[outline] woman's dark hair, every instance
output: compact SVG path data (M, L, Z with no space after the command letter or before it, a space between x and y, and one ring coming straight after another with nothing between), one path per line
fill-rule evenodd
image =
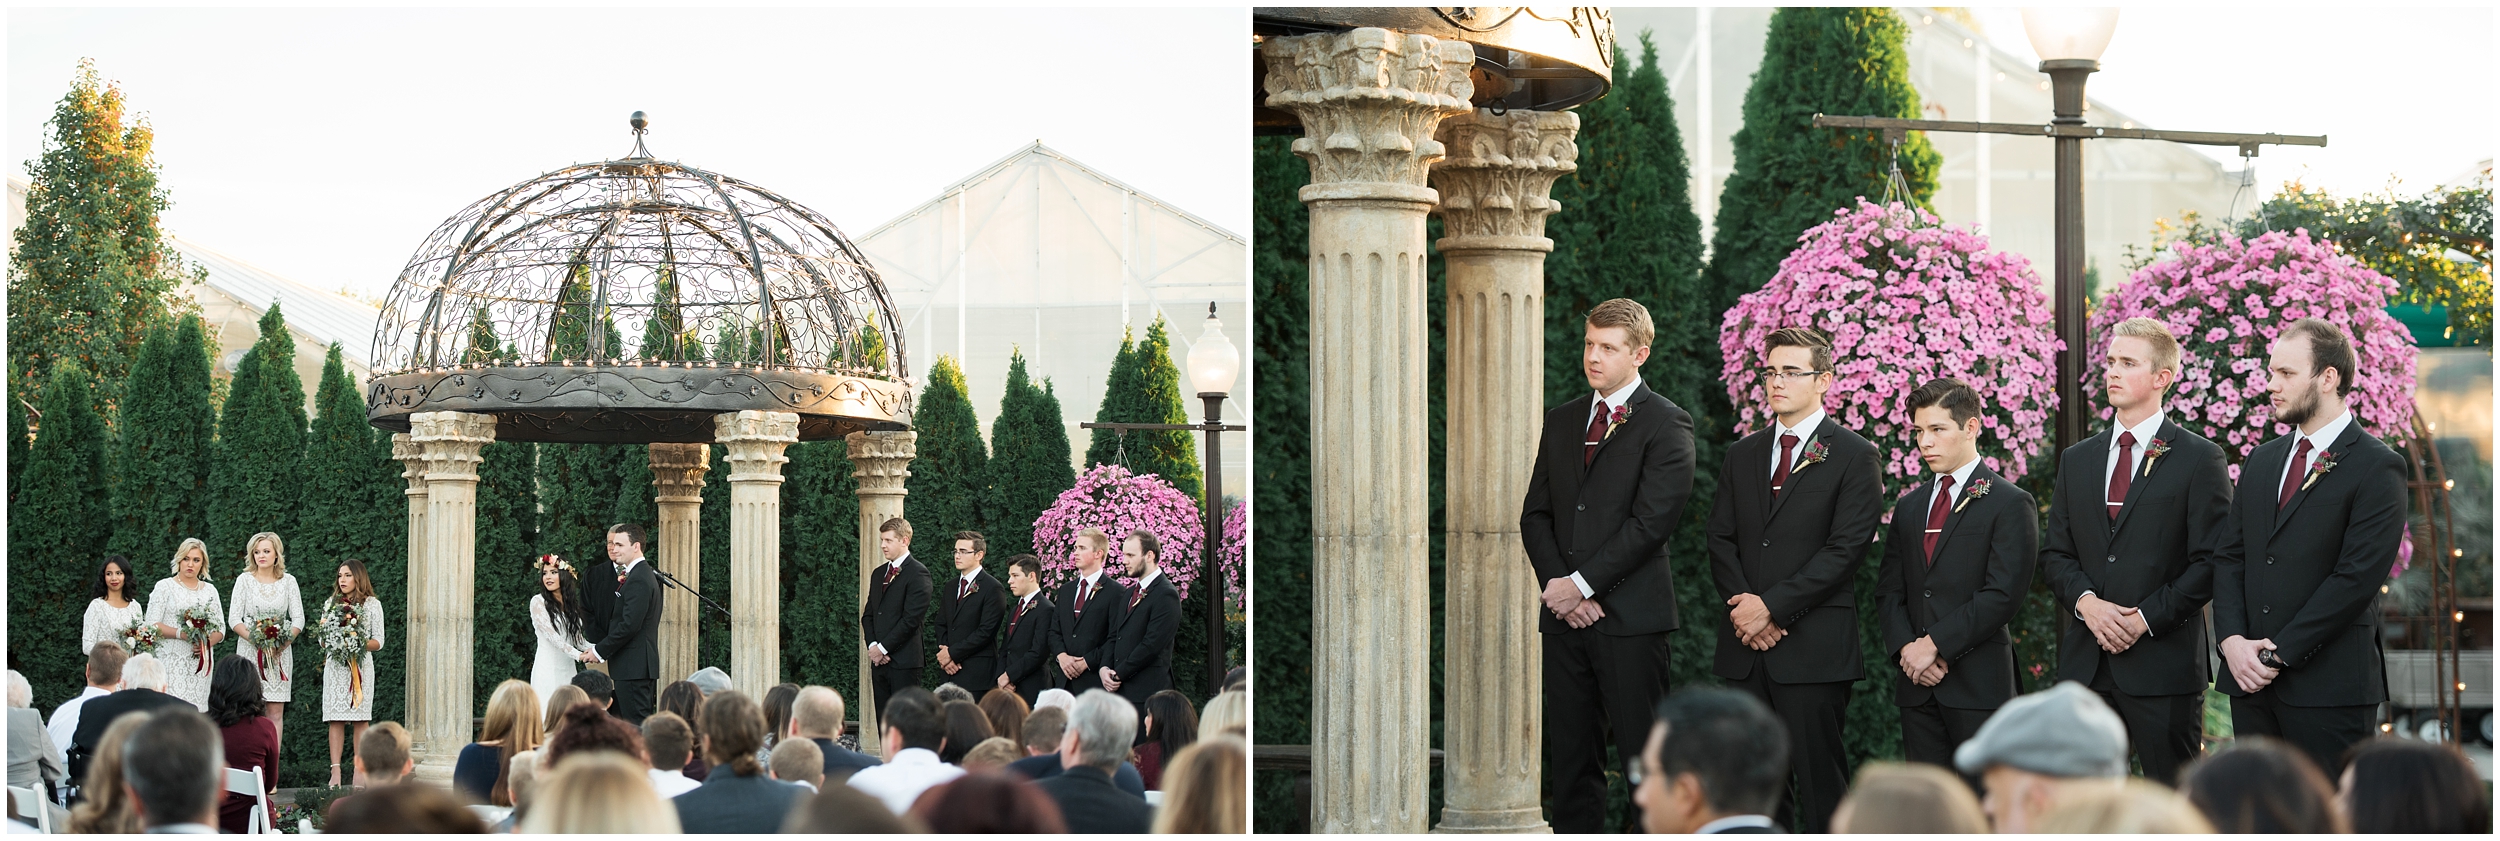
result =
M596 701L582 701L566 709L561 716L563 726L542 749L541 767L552 772L563 757L575 753L599 750L614 751L647 763L649 756L639 730L623 721L612 716Z
M361 607L364 601L377 595L371 582L370 574L364 562L358 559L348 558L339 562L338 566L349 570L352 582L352 591L345 593L338 592L333 579L329 602L343 602L351 606Z
M939 752L941 760L951 765L960 765L962 758L981 742L996 735L987 716L976 703L961 700L947 702L942 706L945 726L944 744Z
M694 741L699 753L703 730L699 713L705 702L701 688L689 681L681 680L667 684L660 692L657 701L659 710L674 713L686 721L693 730Z
M550 618L560 632L569 635L578 631L583 627L584 620L578 581L573 572L559 567L555 570L559 581L554 604L548 606ZM530 580L532 595L542 594L546 592L543 582L544 569L534 567Z
M1195 742L1197 738L1197 713L1187 697L1175 690L1166 689L1151 695L1146 701L1143 712L1152 721L1141 733L1141 743L1148 741L1159 742L1162 746L1161 754L1167 763L1178 755L1180 750Z
M795 701L801 687L793 683L781 683L770 688L764 697L762 704L767 729L764 746L769 747L777 744L779 737L787 732Z
M2347 832L2347 822L2334 804L2334 791L2309 756L2281 740L2261 736L2239 737L2231 748L2194 763L2183 772L2181 790L2221 834L2339 834Z
M221 728L230 726L247 718L265 715L263 687L259 668L252 659L238 654L227 654L216 661L213 668L207 701L207 714Z
M736 690L723 690L704 703L700 712L704 717L699 730L706 737L702 741L706 758L714 765L713 775L724 766L737 777L750 777L765 773L755 754L762 748L765 722L760 709L752 698Z
M1031 710L1022 697L1011 689L993 688L983 695L979 703L981 709L989 719L995 736L1007 738L1022 746L1022 724L1029 715Z
M2451 834L2490 831L2491 813L2483 785L2470 761L2454 747L2441 743L2384 737L2355 744L2346 755L2352 785L2345 798L2353 833Z
M930 832L940 834L1009 833L1067 833L1066 823L1055 800L1031 782L999 772L965 775L931 790L919 798L909 813L926 824Z
M122 593L125 600L134 599L136 581L131 564L123 555L113 554L105 557L99 565L91 583L91 599L105 598L110 591L105 581L106 573L112 568L118 566L124 575Z
M440 834L486 834L488 829L476 813L462 806L446 790L428 784L406 781L372 788L339 800L328 816L327 832L352 834L405 833Z

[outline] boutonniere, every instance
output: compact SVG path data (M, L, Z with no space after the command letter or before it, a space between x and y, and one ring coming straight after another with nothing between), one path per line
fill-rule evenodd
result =
M1628 405L1615 407L1603 437L1608 438L1615 432L1616 428L1627 422L1632 413Z
M2154 438L2145 451L2141 476L2149 476L2157 459L2166 454L2169 450L2167 439Z
M1809 466L1822 462L1828 458L1828 447L1825 442L1818 440L1809 444L1802 455L1800 462L1792 471L1792 475L1796 472L1800 472Z
M1992 481L1985 479L1981 479L1972 483L1966 490L1961 501L1954 509L1957 514L1972 501L1987 496L1992 488Z
M2337 455L2332 452L2323 452L2311 466L2306 479L2300 489L2305 491L2321 477L2330 472L2336 465Z

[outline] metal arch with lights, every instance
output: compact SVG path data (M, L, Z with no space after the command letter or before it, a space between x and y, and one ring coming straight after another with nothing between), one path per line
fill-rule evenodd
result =
M1207 662L1210 698L1223 691L1225 678L1224 585L1217 556L1223 533L1221 432L1247 430L1247 426L1222 424L1222 405L1239 376L1241 361L1239 350L1224 333L1213 301L1201 335L1195 342L1188 357L1191 379L1204 403L1204 423L1192 424L1086 422L1079 425L1083 429L1109 429L1123 435L1131 430L1167 430L1205 432L1202 501L1203 544L1199 549L1204 572L1199 579L1208 600L1207 626L1209 651Z
M2042 59L2038 69L2052 78L2052 120L2047 124L1990 123L1814 114L1811 124L1818 128L1880 129L1887 140L1896 143L1910 131L1988 133L2051 138L2055 142L2054 329L2066 348L2058 353L2056 391L2060 405L2054 446L2060 451L2089 436L2082 392L2084 350L2087 346L2084 281L2082 141L2089 139L2139 139L2238 147L2243 157L2254 157L2261 145L2327 146L2326 136L2176 131L2085 126L2085 78L2100 69L2098 61L2113 35L2118 13L2114 8L2026 8L2022 13L2028 38Z

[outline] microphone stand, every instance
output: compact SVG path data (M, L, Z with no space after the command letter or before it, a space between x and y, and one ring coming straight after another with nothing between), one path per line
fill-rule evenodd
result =
M733 618L730 611L716 602L704 596L698 591L688 586L654 564L652 572L666 585L674 587L696 598L704 605L720 613L725 620Z

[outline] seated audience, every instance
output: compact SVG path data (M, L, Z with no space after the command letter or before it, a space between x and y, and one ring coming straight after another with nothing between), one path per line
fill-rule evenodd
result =
M967 775L928 790L916 803L910 813L926 825L932 834L1065 834L1069 830L1056 803L1030 782L1012 775Z
M1060 774L1036 782L1059 806L1070 832L1094 834L1135 834L1149 832L1153 809L1141 799L1116 788L1111 777L1134 741L1139 719L1133 705L1118 695L1098 689L1080 696L1068 718L1059 750L1066 768Z
M1217 732L1181 750L1167 766L1162 778L1166 784L1163 803L1156 811L1152 831L1157 834L1237 834L1247 832L1247 794L1248 754L1246 745L1238 735Z
M534 690L526 681L507 679L498 685L488 702L479 741L465 746L456 758L453 775L453 794L470 802L503 806L512 806L507 769L514 755L538 749L544 737L539 701Z
M976 745L996 735L986 715L974 702L966 700L943 701L942 709L945 721L944 747L939 751L940 759L946 763L960 766L963 755ZM955 686L959 691L960 687L950 683L941 686Z
M679 824L689 833L776 833L795 801L809 793L802 787L770 778L755 756L763 740L765 722L760 709L752 697L735 690L724 690L705 700L699 713L703 717L698 727L702 751L712 761L712 772L698 788L673 798Z
M1145 705L1141 742L1134 747L1135 761L1146 790L1161 790L1160 774L1165 761L1196 740L1199 732L1196 712L1186 696L1175 690L1162 690L1148 697Z
M697 687L703 697L707 698L732 687L732 680L730 675L716 666L710 666L699 670L688 677L687 682Z
M567 757L576 753L595 751L612 751L640 761L647 761L647 754L639 730L623 720L608 714L608 710L591 700L577 703L563 714L561 727L550 737L540 752L539 768L551 771Z
M40 795L46 795L66 778L65 759L45 728L41 714L32 707L32 687L17 670L6 670L7 690L8 785L32 789ZM68 813L47 801L41 805L54 813L51 818L52 826L66 826ZM14 819L19 813L13 810L9 813Z
M1958 747L1953 760L1962 774L1978 774L1984 783L1983 808L2000 834L2033 833L2033 822L2054 807L2066 789L2103 790L2115 787L2128 773L2128 745L2124 722L2099 696L2077 681L2062 681L2051 688L2012 699L1997 710L1971 738Z
M82 709L86 701L108 695L120 688L122 671L130 653L114 640L101 640L91 648L83 671L85 685L80 694L56 707L47 720L46 729L56 748L65 759L70 752ZM73 785L79 768L66 768Z
M959 701L977 704L977 700L967 688L951 682L941 684L932 691L942 705Z
M943 710L931 693L915 686L896 691L882 711L882 745L888 760L879 766L859 770L847 781L850 786L884 801L889 810L898 815L908 813L914 801L926 790L964 775L962 768L942 762L938 753L946 741L946 721Z
M778 744L779 739L788 732L788 726L792 716L796 696L801 688L798 684L784 682L769 688L762 702L762 708L767 723L766 746L768 750Z
M96 755L103 732L120 716L128 713L179 708L196 712L197 708L188 701L163 691L166 685L165 666L152 654L140 654L130 658L124 663L121 689L107 696L89 701L83 708L66 757L66 767L72 778L84 780L87 765Z
M540 700L541 706L542 735L540 744L551 738L561 729L566 712L581 703L588 702L611 706L613 701L602 701L591 696L588 689L577 683L557 687L545 698ZM580 674L599 674L596 672L584 672Z
M266 716L260 670L252 659L233 653L218 659L212 671L208 699L208 715L220 729L225 766L247 771L258 770L265 793L272 797L276 794L277 758L280 736L276 723ZM227 833L247 833L257 803L250 797L240 794L225 796L220 806L220 826ZM263 816L266 825L275 825L274 800Z
M67 831L76 834L135 834L145 830L125 784L127 777L123 774L122 749L132 734L148 721L153 713L143 710L119 716L105 729L96 744L96 752L81 783L82 789L91 793L72 809Z
M586 699L598 704L604 710L612 712L614 707L615 683L609 675L598 671L585 669L576 673L570 682L571 686L580 689ZM564 708L568 708L572 705L569 698Z
M1229 730L1238 736L1247 737L1248 712L1247 693L1238 691L1226 691L1208 701L1199 716L1198 729L1202 737L1209 736Z
M794 697L790 727L790 735L811 740L817 744L825 759L824 778L829 783L845 783L852 774L861 769L881 764L877 758L843 746L839 741L844 727L845 701L837 691L821 686L806 686Z
M699 787L701 783L687 778L682 772L693 746L692 730L685 721L672 713L658 712L644 719L642 733L650 767L649 775L656 791L665 798L673 798Z
M215 834L224 763L221 732L209 718L190 709L168 709L157 712L131 733L120 750L121 767L137 813L148 833Z
M1989 824L1979 802L1962 778L1935 765L1878 761L1865 764L1833 814L1831 824L1832 834L1988 834Z
M1240 691L1244 692L1248 689L1246 666L1233 666L1227 673L1223 692L1233 692Z
M447 791L421 782L407 781L372 788L351 797L334 801L323 831L329 834L483 834L489 830L475 811L463 806Z
M1064 688L1053 687L1039 692L1033 706L1037 710L1044 708L1055 707L1065 709L1073 706L1075 695Z
M676 681L661 689L657 702L658 710L676 714L693 728L697 748L683 772L689 778L700 782L707 778L710 766L700 746L704 734L701 723L700 709L709 693L703 688L690 681Z
M2281 740L2262 736L2245 736L2232 741L2230 747L2195 762L2181 773L2181 791L2204 815L2218 832L2233 834L2341 834L2349 831L2347 819L2335 805L2334 791L2306 753Z
M843 784L829 782L819 794L808 799L791 813L781 829L784 834L812 834L835 835L864 834L905 834L927 831L912 817L894 815L881 800Z
M537 785L530 806L516 830L530 834L681 834L678 812L648 784L647 766L621 754L593 750L569 758Z
M1725 832L1778 832L1770 815L1777 807L1788 775L1789 742L1782 724L1763 703L1742 692L1718 687L1678 691L1657 703L1649 737L1640 760L1645 778L1633 793L1647 833L1710 834Z
M2451 745L2390 737L2361 742L2348 751L2337 794L2355 833L2449 834L2490 831L2493 824L2485 787L2471 761Z
M1021 724L1030 712L1030 706L1013 689L992 689L982 695L979 705L985 715L989 718L994 736L1007 738L1012 743L1021 743Z
M769 769L773 779L805 786L812 793L821 789L824 781L824 760L822 752L811 739L787 739L769 750Z
M1009 769L1037 782L1061 774L1063 769L1059 747L1066 729L1069 712L1068 707L1040 707L1025 721L1023 746L1026 757L1009 764ZM1145 790L1141 776L1133 763L1122 761L1113 776L1114 786L1143 800Z
M970 751L966 753L959 765L969 774L1005 772L1009 764L1021 758L1021 749L1016 743L1004 737L994 736L979 743Z
M414 764L410 736L398 722L383 721L366 728L355 743L355 755L352 761L353 779L367 790L397 784L413 772ZM351 794L334 799L327 808L325 825L334 821L342 805L361 795Z
M2139 778L2124 778L2111 785L2074 786L2060 794L2057 804L2034 822L2033 829L2040 834L2212 834L2213 828L2193 805L2165 786Z

